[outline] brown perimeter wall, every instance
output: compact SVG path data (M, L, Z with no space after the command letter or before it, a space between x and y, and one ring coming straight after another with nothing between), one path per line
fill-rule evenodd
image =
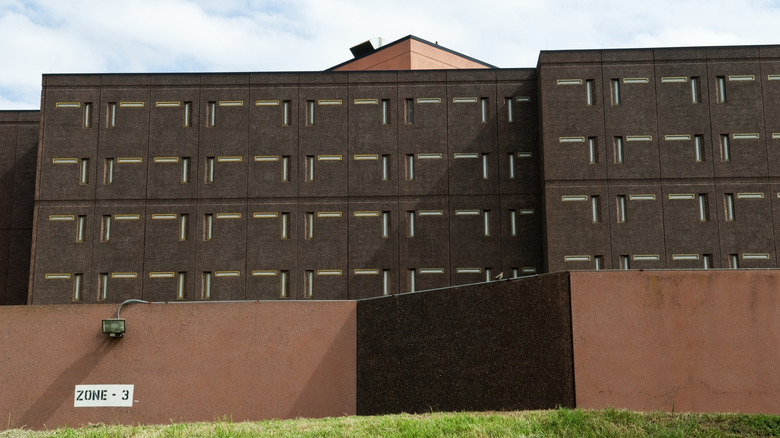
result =
M779 414L780 408L780 276L776 270L722 271L644 271L570 272L575 386L577 407L595 409L610 407L646 411L732 412Z
M121 316L127 320L127 333L122 339L111 339L101 333L101 319L115 317L117 305L0 306L0 429L22 427L37 429L99 422L129 424L168 423L172 421L210 421L225 416L235 421L281 418L338 416L355 414L355 372L356 302L292 302L129 304L122 308ZM134 407L73 407L76 384L134 384Z

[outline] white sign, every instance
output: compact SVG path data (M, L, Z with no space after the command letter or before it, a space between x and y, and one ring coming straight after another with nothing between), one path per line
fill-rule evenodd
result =
M133 399L134 385L104 384L106 385L75 385L74 407L133 407Z

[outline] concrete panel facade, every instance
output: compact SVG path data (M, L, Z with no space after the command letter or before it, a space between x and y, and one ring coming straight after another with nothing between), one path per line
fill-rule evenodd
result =
M542 52L539 67L547 236L547 269L754 268L777 267L770 180L775 164L773 141L775 129L767 126L775 108L778 61L774 52L753 48L713 49L681 49L615 50L571 52ZM564 208L561 196L577 193L582 202L569 204L580 208ZM585 193L584 187L600 187L606 190L606 203L602 193ZM592 202L590 224L585 219L588 199ZM596 261L607 251L611 252L603 264ZM598 224L609 231L605 241Z
M45 85L44 106L51 128L44 127L40 161L39 210L35 236L48 242L33 256L37 268L31 284L33 303L119 301L130 296L169 300L296 299L342 299L374 296L485 280L487 275L531 273L543 270L538 174L538 151L532 127L537 124L534 70L522 69L500 73L495 71L367 72L152 75L53 75ZM45 279L79 279L83 293L65 293L65 283ZM106 291L103 278L125 273ZM480 275L457 274L459 268L478 268ZM455 211L477 209L480 214L468 218ZM73 216L72 220L48 221L49 215ZM79 229L90 233L77 242ZM505 236L521 242L501 243ZM65 256L78 247L75 257Z

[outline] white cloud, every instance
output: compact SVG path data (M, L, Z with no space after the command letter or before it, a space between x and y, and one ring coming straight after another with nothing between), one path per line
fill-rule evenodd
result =
M570 0L497 0L477 1L451 0L375 2L362 0L220 0L130 0L120 1L70 0L0 0L0 40L14 43L0 45L0 109L34 108L39 105L41 73L96 72L246 71L322 70L350 59L349 47L378 35L391 40L412 34L501 67L534 67L539 50L589 48L756 44L778 43L774 24L780 20L780 10L774 1L762 0L680 0L636 1L612 0L585 2Z

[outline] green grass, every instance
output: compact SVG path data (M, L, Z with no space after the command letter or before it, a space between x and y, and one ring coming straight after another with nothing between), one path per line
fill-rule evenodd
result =
M780 415L645 413L611 409L594 411L562 408L550 411L433 413L420 415L402 414L398 415L262 421L235 423L225 418L211 423L177 423L153 426L90 425L78 429L66 428L48 431L9 430L0 432L0 438L23 437L247 437L263 436L286 437L549 437L780 437Z

